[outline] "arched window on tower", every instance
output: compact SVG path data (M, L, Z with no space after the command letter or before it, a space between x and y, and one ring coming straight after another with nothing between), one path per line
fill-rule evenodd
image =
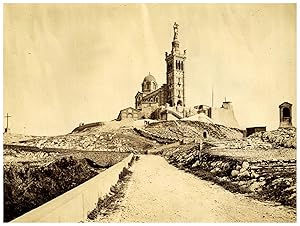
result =
M156 90L157 88L157 86L155 82L153 82L153 90Z
M183 65L183 60L181 63L181 70L184 70Z

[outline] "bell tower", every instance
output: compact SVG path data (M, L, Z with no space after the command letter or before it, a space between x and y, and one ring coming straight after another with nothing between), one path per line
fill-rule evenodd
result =
M173 27L174 31L174 35L172 45L172 49L170 54L169 55L166 51L165 56L165 58L167 70L166 71L167 83L168 89L167 102L171 106L185 106L185 94L184 79L185 77L184 72L185 68L186 50L184 50L183 55L180 51L179 46L178 35L178 31L179 25L175 22Z

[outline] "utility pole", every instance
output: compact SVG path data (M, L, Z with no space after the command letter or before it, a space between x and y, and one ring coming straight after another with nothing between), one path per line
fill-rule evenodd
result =
M5 132L8 132L9 126L9 122L8 124L9 120L9 117L13 117L7 113L6 116L4 116L6 119L6 125L7 123Z

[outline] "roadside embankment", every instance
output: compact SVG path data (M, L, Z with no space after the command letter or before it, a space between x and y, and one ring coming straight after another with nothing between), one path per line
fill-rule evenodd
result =
M168 161L170 163L181 169L191 173L203 179L209 180L221 185L225 188L233 192L247 193L254 197L266 200L279 202L284 205L288 205L294 207L296 206L296 159L290 159L248 160L247 159L235 158L230 156L210 154L209 146L199 153L199 145L193 144L188 145L182 145L168 149L163 151L162 154Z
M96 207L98 200L106 195L110 192L110 188L118 182L119 176L123 171L131 162L134 154L130 154L130 155L120 162L113 166L96 176L82 184L71 190L61 195L37 208L19 217L11 222L77 222L84 221L87 217L90 211L91 211Z

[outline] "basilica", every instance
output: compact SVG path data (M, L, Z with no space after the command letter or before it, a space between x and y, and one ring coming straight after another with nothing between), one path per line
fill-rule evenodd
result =
M182 119L182 120L191 118L194 120L200 120L212 123L216 123L238 128L239 126L233 112L231 102L225 101L220 108L213 108L213 106L199 105L192 107L187 107L185 101L185 72L186 50L182 51L180 49L180 44L178 36L179 26L175 21L173 28L174 31L171 51L165 53L166 71L166 83L159 87L154 76L149 73L143 80L141 86L141 91L138 91L135 97L135 108L129 107L121 110L117 118L120 121L129 118L136 120L143 119L166 120L175 120Z

